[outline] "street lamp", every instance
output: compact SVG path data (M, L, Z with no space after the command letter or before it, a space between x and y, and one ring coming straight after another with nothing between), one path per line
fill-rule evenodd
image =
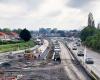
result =
M86 47L85 45L84 54L84 63L87 57L86 48Z

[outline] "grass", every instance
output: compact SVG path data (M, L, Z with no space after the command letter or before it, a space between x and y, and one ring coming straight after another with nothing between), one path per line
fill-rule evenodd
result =
M0 45L0 53L3 52L15 51L20 50L26 49L30 47L34 47L35 45L35 43L31 40L27 42L24 42L24 41L20 43L10 44Z

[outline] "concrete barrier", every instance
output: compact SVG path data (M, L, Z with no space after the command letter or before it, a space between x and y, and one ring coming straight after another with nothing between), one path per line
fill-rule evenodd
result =
M74 54L74 53L68 45L66 43L66 46L74 57L76 58L74 59L78 59L77 60L84 69L89 75L93 80L100 80L100 75L96 73L94 69L92 70L80 59L78 58L76 54Z

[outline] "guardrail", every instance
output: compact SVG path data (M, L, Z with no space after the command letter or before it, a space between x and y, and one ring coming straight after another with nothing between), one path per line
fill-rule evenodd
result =
M96 73L92 68L92 70L84 63L86 62L84 62L80 59L77 57L77 54L76 56L67 44L65 44L66 46L74 57L76 58L74 59L78 59L77 60L83 68L93 80L100 80L100 75Z
M45 59L46 61L49 51L50 51L51 43L50 45L50 40L46 39L49 43L47 47L43 52L42 54L41 52L40 59Z

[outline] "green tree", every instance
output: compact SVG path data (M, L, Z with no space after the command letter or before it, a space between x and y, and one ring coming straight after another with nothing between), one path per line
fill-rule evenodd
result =
M20 38L27 42L28 41L32 38L31 37L30 31L26 30L28 29L23 29L20 33Z
M2 29L0 27L0 32L2 32Z
M86 37L93 36L95 33L96 28L94 27L88 27L90 26L86 27L81 31L80 36L81 40L84 41L88 38Z
M20 29L14 29L13 32L15 32L19 34L21 34L19 33L23 30L19 28Z
M59 33L61 37L66 37L65 32L62 30L57 31L58 35Z
M4 28L2 31L8 33L12 31L8 28Z
M87 27L85 28L81 31L81 35L80 36L85 45L95 50L100 51L100 30L93 27Z

